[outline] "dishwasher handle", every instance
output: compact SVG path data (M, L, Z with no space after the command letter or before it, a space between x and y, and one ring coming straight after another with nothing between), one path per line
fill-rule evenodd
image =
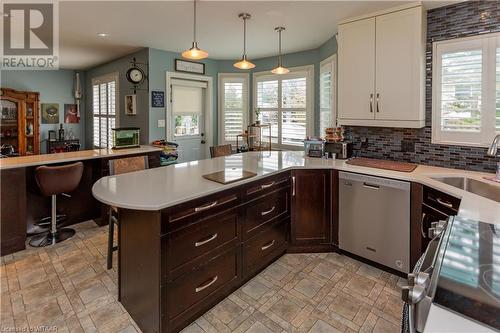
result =
M379 190L381 188L379 187L381 186L372 184L365 182L363 182L363 186L367 188L375 190Z

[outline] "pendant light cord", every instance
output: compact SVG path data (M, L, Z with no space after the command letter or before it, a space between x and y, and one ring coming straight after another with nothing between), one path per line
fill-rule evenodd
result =
M246 22L247 18L245 17L243 17L244 25L244 49L243 56L246 57Z
M278 63L278 67L281 67L282 65L282 40L281 38L282 30L277 31L279 32L279 52Z
M194 26L193 33L193 42L196 42L196 29L197 13L197 0L194 0L194 17L193 28Z

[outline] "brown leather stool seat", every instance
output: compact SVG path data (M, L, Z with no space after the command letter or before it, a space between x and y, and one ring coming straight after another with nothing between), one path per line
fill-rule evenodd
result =
M35 169L35 177L41 192L44 196L51 196L52 203L51 216L51 227L48 233L32 237L29 244L36 247L41 247L61 242L73 236L75 233L74 229L64 228L57 229L56 197L60 194L64 194L70 196L66 194L75 190L78 186L82 177L83 171L83 162L59 166L40 166Z

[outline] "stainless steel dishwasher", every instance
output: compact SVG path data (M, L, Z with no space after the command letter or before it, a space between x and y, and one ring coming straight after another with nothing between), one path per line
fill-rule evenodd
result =
M405 273L409 273L410 235L410 183L403 181L344 172L339 172L339 245L341 249Z

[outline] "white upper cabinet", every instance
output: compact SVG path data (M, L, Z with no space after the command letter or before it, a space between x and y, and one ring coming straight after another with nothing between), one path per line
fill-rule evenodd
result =
M339 26L339 52L338 75L339 79L338 92L338 108L343 111L339 114L339 118L362 120L373 119L373 102L375 91L375 25L375 17L363 20L357 21L350 24L344 24Z
M425 127L425 12L420 5L406 6L401 9L352 20L345 21L339 25L339 46L338 119L340 125L418 128Z

